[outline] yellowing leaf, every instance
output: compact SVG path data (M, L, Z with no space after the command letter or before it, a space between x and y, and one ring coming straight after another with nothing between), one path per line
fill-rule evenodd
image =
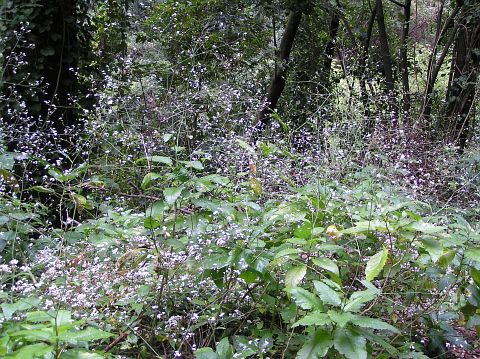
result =
M383 248L383 250L370 257L370 259L368 260L365 272L366 274L366 279L369 281L373 280L381 271L385 265L388 257L389 252L387 248Z

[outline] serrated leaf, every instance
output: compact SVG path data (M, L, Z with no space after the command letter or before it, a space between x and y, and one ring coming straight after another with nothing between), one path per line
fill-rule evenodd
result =
M332 321L329 315L320 311L315 311L308 314L296 322L294 323L292 327L303 326L312 326L310 325L323 326L328 325L332 323Z
M164 189L163 193L165 197L165 200L167 204L172 205L177 201L180 196L183 189L180 187L170 187L172 188L168 188Z
M302 288L298 287L288 288L287 291L292 297L297 305L304 309L318 309L323 312L323 304L320 299L314 294Z
M464 255L466 258L471 260L480 262L480 247L474 247L476 248L471 248L466 250L464 253Z
M306 275L307 267L306 265L301 265L292 268L288 270L285 276L285 286L288 287L296 287L302 280L305 276Z
M196 350L194 353L196 359L219 359L218 355L210 348L203 348Z
M342 303L341 295L332 288L326 284L322 282L318 281L314 281L314 286L322 302L335 306L340 306Z
M358 315L354 315L354 318L352 322L355 325L360 327L373 329L380 330L386 330L390 331L394 333L401 333L398 329L391 325L381 320L374 318Z
M323 330L317 330L309 340L305 342L303 346L297 354L296 359L316 359L323 358L327 354L328 350L332 347L333 343L331 335L327 332Z
M333 310L328 310L328 314L332 321L336 323L338 327L342 328L347 324L353 321L355 317L354 315L348 312L341 312Z
M367 281L370 281L377 277L385 265L388 257L388 253L389 253L387 248L383 248L383 250L379 252L374 255L368 260L365 272Z
M355 292L350 296L349 300L348 300L343 308L345 311L354 312L358 311L362 308L364 304L374 299L375 299L378 294L375 290L368 289L367 290Z
M319 267L324 269L335 274L335 275L339 276L339 270L337 264L332 260L328 258L320 257L322 258L312 258L312 263L318 266Z
M334 346L337 351L348 359L367 359L366 343L366 339L364 337L349 329L337 329L334 334Z

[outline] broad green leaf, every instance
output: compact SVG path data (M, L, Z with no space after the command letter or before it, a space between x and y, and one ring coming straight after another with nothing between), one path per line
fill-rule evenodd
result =
M219 358L220 359L232 359L233 357L233 348L229 342L229 341L228 337L224 337L219 343L218 342L216 348L216 352Z
M69 324L72 322L71 313L70 311L64 310L60 310L56 313L55 320L55 325L58 327L63 326L61 325Z
M281 250L277 253L276 254L274 258L276 259L282 257L287 256L293 254L297 254L301 252L301 250L297 248L287 248L282 250Z
M467 249L464 253L464 254L467 259L480 262L480 247L475 247L473 248Z
M303 346L297 354L296 359L316 359L323 358L327 354L328 350L332 347L333 343L331 335L327 331L321 330L317 330L309 340L305 342Z
M444 253L438 258L437 263L441 268L447 268L456 256L456 250L451 250L445 253Z
M247 269L240 274L239 278L243 279L247 284L250 284L255 282L259 276L257 272L249 269Z
M33 190L37 192L44 193L54 194L55 192L55 190L41 186L34 186L30 187L30 190Z
M366 343L366 339L364 337L349 329L340 329L340 328L335 331L334 336L334 346L337 351L348 359L367 359Z
M196 350L194 353L196 359L220 359L218 355L210 348L203 348Z
M337 264L332 260L328 258L321 257L319 258L312 258L312 263L319 267L324 269L335 274L335 275L339 276L339 270Z
M141 158L135 161L137 163L149 162L165 164L169 166L171 166L173 163L172 159L170 157L164 156L160 156L154 155L156 156L150 156Z
M165 197L165 202L166 200L167 204L172 205L175 203L180 196L183 189L180 187L170 187L172 188L168 188L164 189L163 193Z
M304 222L294 230L294 236L298 238L308 239L311 237L312 231L312 224L308 221L306 221Z
M203 170L204 168L203 164L200 161L196 160L194 161L182 161L182 163L184 163L186 168L192 168L196 170Z
M381 320L364 316L358 315L354 315L354 318L352 322L355 325L360 327L373 329L380 330L387 330L396 333L401 333L398 329L391 325Z
M302 280L306 274L307 269L307 265L302 265L291 268L286 274L285 277L285 286L288 287L296 287Z
M388 257L388 253L389 253L387 248L383 248L383 250L379 252L374 255L368 260L365 272L367 281L370 281L377 277L385 265Z
M11 337L14 337L23 338L28 341L34 342L35 341L49 341L53 340L54 337L55 339L54 331L52 327L47 327L49 328L38 329L20 330L10 334Z
M240 139L236 139L236 141L239 145L242 148L248 152L252 155L255 155L255 151L253 147L251 146L246 142Z
M319 281L314 281L314 286L322 302L335 306L340 306L342 302L341 295L341 294L337 292L332 288L324 283Z
M367 289L367 290L355 292L351 295L349 299L346 303L343 309L350 312L355 312L361 309L365 303L366 303L376 298L378 294L379 293L370 289Z
M309 326L314 325L319 326L323 326L331 324L332 322L329 315L320 311L315 311L308 314L296 322L294 323L292 327L303 326Z
M432 224L421 221L416 221L410 225L405 229L410 230L421 232L426 234L430 234L442 232L446 229L444 227L436 226Z
M348 323L353 321L355 317L354 315L348 312L341 312L333 310L328 310L328 314L331 320L336 323L338 327L342 328Z
M436 239L432 238L422 238L421 243L422 247L427 251L434 262L436 262L443 253L443 247L440 242Z
M151 184L152 181L162 177L162 175L158 173L150 172L144 176L144 177L142 181L141 186L142 189L146 189L150 188Z
M15 312L29 309L38 304L41 301L37 298L23 298L14 303L2 303L0 306L2 309L3 314L6 320L11 319L12 316Z
M288 288L287 291L292 297L297 305L304 309L318 309L323 312L323 304L319 298L314 294L302 288L298 287L294 287L292 288Z
M73 345L77 345L78 342L88 342L111 337L113 334L107 332L96 328L90 327L85 328L87 329L76 331L71 331L65 332L59 335L59 339L63 341L67 342Z
M475 284L479 287L480 287L480 271L473 267L470 268L470 273L473 280Z
M60 359L101 359L105 358L105 356L94 352L90 352L82 349L71 349L64 352L61 354Z
M39 343L35 344L29 345L24 346L10 355L8 358L23 359L30 359L42 357L46 354L54 351L53 347L44 343Z
M53 319L52 315L44 311L32 311L34 312L30 312L26 313L26 320L29 322L35 323L48 322L52 319Z

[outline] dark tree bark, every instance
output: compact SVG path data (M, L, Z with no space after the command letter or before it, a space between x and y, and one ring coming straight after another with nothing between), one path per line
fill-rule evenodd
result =
M376 8L377 22L379 34L379 38L381 55L386 88L388 105L389 105L389 109L392 114L394 119L396 119L398 115L398 110L395 99L394 78L393 74L392 59L389 45L387 32L384 18L383 1L381 0L376 0Z
M322 74L325 83L322 85L329 89L330 87L330 80L331 66L334 54L335 49L335 45L338 33L340 20L339 16L336 10L331 10L331 17L329 29L329 39L325 47L324 54Z
M454 49L452 59L452 71L446 96L446 116L450 123L449 137L453 142L458 144L461 152L465 148L475 113L474 104L476 85L479 73L480 57L480 26L479 17L480 5L475 5L468 8L460 23L455 41Z
M278 51L276 53L276 64L267 93L264 106L258 111L258 118L263 127L269 123L271 114L275 109L285 86L285 78L287 73L289 57L294 43L295 36L298 30L302 16L301 10L290 10L284 33L282 37Z
M362 57L361 55L359 65L360 87L361 100L364 107L364 116L367 120L370 116L370 112L368 98L368 94L366 86L367 74L367 63L369 54L370 44L372 36L376 15L376 5L372 10L367 27L367 31L363 46ZM370 130L371 124L367 124L366 128L367 132Z
M58 0L34 1L16 0L10 2L4 12L7 16L7 42L3 51L4 59L4 67L2 94L5 100L1 115L7 138L7 146L10 151L23 151L34 154L41 150L44 154L50 152L49 160L58 155L51 154L61 149L67 152L75 146L75 139L77 131L73 128L79 124L75 102L78 86L76 73L81 46L78 41L79 36L77 24L77 7L76 0ZM25 25L17 21L17 14L25 11L28 23L28 32L24 32Z
M411 100L410 97L409 76L408 55L408 43L410 23L411 11L411 0L405 0L405 3L403 7L404 19L402 30L401 38L400 59L401 73L402 79L403 101L402 107L404 116L407 117L410 113Z
M441 5L437 18L437 29L434 46L429 61L427 73L427 81L421 113L421 121L426 124L430 119L432 108L432 94L437 77L442 65L455 38L459 23L454 21L455 20L463 4L461 1L457 1L457 5L445 22L442 27L443 3ZM450 29L451 31L443 46L442 53L438 56L439 43L443 40Z

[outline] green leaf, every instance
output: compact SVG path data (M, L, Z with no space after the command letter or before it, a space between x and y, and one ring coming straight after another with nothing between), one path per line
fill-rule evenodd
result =
M141 186L142 189L146 189L150 188L151 184L152 181L162 177L162 175L158 173L150 172L145 175L142 181Z
M366 343L366 339L355 332L349 329L337 329L334 334L334 346L337 351L348 359L367 359Z
M204 168L203 164L199 161L197 160L195 161L180 161L181 163L185 165L186 168L192 168L196 170L203 170Z
M401 333L398 329L391 325L381 320L364 316L358 315L354 315L354 318L352 322L355 325L360 327L373 329L380 330L387 330L396 333Z
M422 238L421 243L422 247L428 252L434 262L438 262L437 261L443 253L443 247L440 242L436 239L432 238Z
M210 348L203 348L196 350L194 353L196 359L220 359L218 355Z
M93 327L89 327L85 329L77 331L70 331L59 334L59 339L63 341L67 342L73 345L77 345L79 341L80 342L88 342L111 337L113 334L107 332Z
M55 324L58 328L59 327L63 325L68 324L72 322L71 313L70 311L64 310L60 310L56 313L55 320Z
M312 224L308 221L306 221L304 222L294 230L294 236L298 238L308 239L311 237L312 231Z
M442 232L446 229L444 227L436 226L432 224L421 221L416 221L408 226L408 227L404 229L411 230L412 230L420 232L427 234L431 234L435 233Z
M319 326L323 326L331 324L332 322L329 315L320 311L315 311L308 314L296 322L294 323L292 327L303 326L309 326L314 325Z
M367 289L367 290L355 292L351 295L349 299L345 305L343 309L350 312L355 312L361 309L365 303L366 303L374 299L375 299L378 294L378 292L370 289Z
M377 277L385 265L388 257L388 253L389 253L387 248L383 248L383 250L379 252L374 255L368 260L365 272L366 274L366 278L369 282L370 281Z
M28 189L38 192L43 193L55 194L55 190L41 186L33 186Z
M97 353L91 352L86 351L81 349L71 349L64 352L61 354L60 359L101 359L105 358L105 356Z
M2 303L0 306L2 309L3 314L5 318L5 319L9 320L15 312L29 309L38 304L41 301L37 298L23 298L14 303Z
M257 280L258 276L258 273L255 271L248 269L247 269L240 274L239 278L243 279L247 284L249 284L253 283Z
M355 317L354 315L348 312L341 312L333 310L328 310L328 314L332 321L336 323L338 327L342 328L348 323L353 321Z
M479 287L480 287L480 271L473 267L470 268L470 273L473 280L475 284Z
M232 359L233 357L233 347L230 345L228 337L224 337L218 344L217 342L216 352L218 355L219 359Z
M298 287L294 287L286 289L286 290L292 297L297 305L304 309L318 309L323 312L323 304L319 298L314 294L302 288Z
M321 330L317 330L309 340L305 342L303 346L297 354L296 359L316 359L323 358L327 354L328 350L332 347L333 343L331 336L327 331Z
M291 268L286 274L285 277L285 287L296 287L302 280L305 276L306 275L307 267L306 265L302 265Z
M456 250L451 250L443 254L438 258L437 263L441 268L447 268L456 256Z
M52 353L54 349L52 346L42 343L35 344L29 345L24 346L20 349L11 354L8 358L23 359L30 359L42 357L48 353Z
M26 321L34 323L48 322L52 319L53 319L52 315L44 311L32 311L34 312L30 312L26 313Z
M262 188L262 184L257 178L253 177L249 179L250 186L251 188L256 195L259 196L261 195L263 190Z
M329 304L335 306L340 306L342 302L341 295L329 286L322 282L318 281L314 281L314 286L319 296L323 303Z
M170 157L162 156L147 156L149 157L144 157L139 159L134 162L139 163L148 162L159 163L164 164L169 166L173 165L173 162L171 158Z
M163 193L165 197L165 202L166 200L167 204L172 205L175 203L180 196L183 189L180 187L170 187L172 188L168 188L164 189Z
M467 249L464 253L464 254L467 259L480 262L480 247L475 247L473 248Z
M324 269L335 274L335 275L339 276L339 270L337 264L332 260L328 258L321 257L319 258L312 258L312 263L319 267Z

